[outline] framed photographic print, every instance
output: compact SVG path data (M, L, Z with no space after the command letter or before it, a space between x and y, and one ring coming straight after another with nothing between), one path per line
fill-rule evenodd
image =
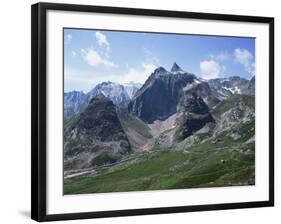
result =
M32 5L32 219L44 221L137 215L274 206L274 18L143 9L45 3Z

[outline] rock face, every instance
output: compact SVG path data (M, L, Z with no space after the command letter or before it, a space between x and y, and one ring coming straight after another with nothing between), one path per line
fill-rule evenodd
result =
M178 106L179 110L177 111L182 112L188 112L196 114L205 114L209 112L209 109L207 105L201 97L194 93L188 94L187 95L185 91L185 94L181 99Z
M135 95L131 101L128 106L128 111L133 115L138 117L145 122L150 123L156 120L164 120L168 117L176 112L177 107L180 97L182 89L188 84L192 83L196 78L194 75L183 71L177 64L174 64L172 68L172 73L166 70L162 67L157 68L150 76L142 87Z
M249 82L246 91L245 89L245 94L251 95L255 95L255 76L253 76Z
M248 86L250 81L245 79L238 76L233 76L233 77L218 79L214 79L208 80L208 83L210 87L215 95L215 96L221 100L223 100L229 97L230 95L235 94L248 94Z
M91 166L115 162L124 155L128 154L131 150L129 142L120 122L114 105L112 101L103 95L99 94L90 100L89 104L84 111L76 115L66 123L64 130L64 153L68 163L69 168L83 168Z
M181 141L190 136L195 132L199 130L204 127L207 123L214 123L215 121L212 116L207 105L202 98L197 95L194 93L192 94L185 94L181 99L179 103L178 110L178 112L182 115L178 118L176 127L175 138L177 141Z
M132 99L138 90L141 88L142 84L138 83L130 82L128 83L124 83L123 85L130 99Z
M183 88L183 94L186 95L194 94L202 98L209 108L212 108L217 105L220 101L216 96L216 95L211 89L208 83L204 81L200 81L196 80L196 81L190 84L189 84Z
M72 91L70 92L64 93L64 118L68 118L74 114L84 110L87 104L87 96L81 91Z
M185 73L183 69L176 63L174 61L174 63L171 69L171 73L181 73L179 72L184 73Z
M126 104L135 94L142 84L132 82L124 84L120 84L111 82L102 82L94 87L91 91L86 94L81 91L75 91L64 93L64 118L67 119L76 114L83 111L87 106L92 98L98 94L102 94L109 98L116 105Z
M122 129L122 127L116 112L113 102L102 94L99 94L90 100L89 104L85 111L80 114L77 124L77 128L86 130L90 132L94 136L98 139L102 141L116 141L126 139Z
M116 105L117 105L125 101L128 101L130 98L126 90L123 85L111 82L103 82L95 86L87 95L89 101L95 96L99 94L102 94L110 99Z
M254 96L246 95L241 95L237 94L231 96L226 100L225 100L218 104L213 113L216 117L217 121L216 131L219 132L224 131L230 129L235 125L249 122L250 121L255 119L255 100Z

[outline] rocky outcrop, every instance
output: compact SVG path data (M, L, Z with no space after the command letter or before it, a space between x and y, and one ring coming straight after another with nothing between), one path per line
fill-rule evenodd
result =
M112 101L103 95L99 94L90 100L89 104L84 111L76 115L65 124L64 133L64 154L69 166L73 168L83 168L91 166L115 162L120 159L125 155L132 151L129 142L120 122L114 105Z
M180 103L179 101L178 112L182 115L178 118L176 126L175 138L177 141L181 141L190 136L197 131L201 129L208 123L214 123L215 121L212 116L207 105L202 98L197 95L195 93L191 94L187 94L182 97Z
M222 101L214 110L212 113L215 115L217 121L216 132L221 132L230 129L234 126L238 124L246 123L250 121L255 119L255 100L254 96L246 95L241 95L237 94L237 95L230 96L227 100Z

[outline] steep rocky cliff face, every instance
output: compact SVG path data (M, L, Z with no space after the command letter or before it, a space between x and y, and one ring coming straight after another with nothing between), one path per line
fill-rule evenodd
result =
M176 112L182 89L188 84L193 82L196 78L194 75L183 71L177 64L174 64L170 72L166 70L162 67L157 68L150 76L141 89L140 88L131 101L128 106L128 111L133 115L138 117L145 122L150 123L156 120L164 120Z
M215 121L212 116L207 105L202 98L195 94L196 93L191 94L187 94L185 93L179 102L178 111L181 115L178 119L177 122L176 127L175 138L177 141L181 141L195 133L197 131L204 127L206 124L211 123L215 123Z

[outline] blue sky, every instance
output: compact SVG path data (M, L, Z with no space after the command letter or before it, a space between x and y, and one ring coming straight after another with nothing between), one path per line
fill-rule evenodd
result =
M87 92L97 84L104 81L111 81L121 83L137 82L143 83L154 70L157 66L163 66L166 70L170 70L173 63L176 62L183 70L193 73L198 77L206 79L227 77L237 75L249 79L254 75L255 65L255 38L249 38L226 37L216 36L184 35L174 34L165 34L134 32L106 31L99 30L64 29L64 67L65 91L79 90Z

